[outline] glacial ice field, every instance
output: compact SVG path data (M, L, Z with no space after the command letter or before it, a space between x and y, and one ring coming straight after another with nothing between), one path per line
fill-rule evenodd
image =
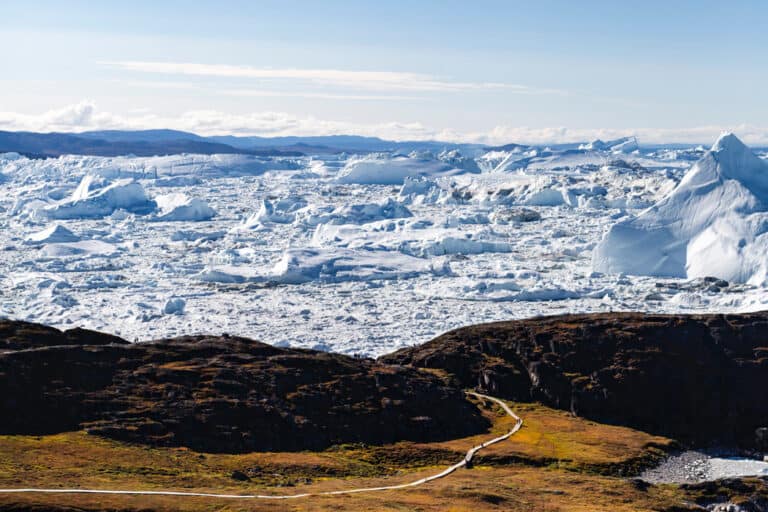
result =
M693 275L648 272L643 275L610 273L645 245L602 250L610 264L593 263L593 251L614 225L625 225L673 193L695 162L734 148L642 149L630 139L566 149L518 146L466 155L449 148L442 153L348 155L344 154L273 158L237 155L100 158L77 156L38 160L7 153L0 156L0 315L64 328L80 326L139 340L198 333L243 335L281 346L305 347L374 356L427 340L450 329L468 324L570 312L642 310L656 312L723 312L762 309L768 301L765 284L751 279L725 281L710 277L700 264Z

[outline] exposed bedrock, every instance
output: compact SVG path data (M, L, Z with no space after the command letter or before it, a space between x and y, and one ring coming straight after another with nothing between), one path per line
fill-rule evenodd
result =
M386 363L445 370L466 387L476 387L495 395L521 401L536 400L597 421L620 424L697 443L720 441L754 447L766 440L764 427L768 426L768 312L736 315L653 315L634 313L613 313L557 316L472 326L451 331L425 344L401 350L379 359Z
M448 386L440 378L416 369L389 366L370 360L308 350L281 349L244 338L199 336L130 344L120 339L83 330L63 332L34 324L0 321L0 434L44 434L83 429L110 438L158 445L181 446L212 452L321 449L338 443L386 443L402 440L428 441L462 436L485 431L489 424L459 388Z

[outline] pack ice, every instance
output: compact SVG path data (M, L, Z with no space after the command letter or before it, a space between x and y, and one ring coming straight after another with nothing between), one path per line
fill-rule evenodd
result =
M768 165L755 155L732 133L722 135L707 153L694 165L670 194L639 215L613 225L594 251L593 268L599 272L690 278L712 276L739 283L765 284L768 259Z
M117 334L129 339L151 339L193 333L229 333L255 337L269 343L375 355L427 340L456 326L554 313L615 310L677 311L729 311L767 307L766 287L733 284L718 292L702 280L688 280L692 259L686 255L681 270L672 278L593 272L593 251L611 224L627 225L644 234L631 219L641 210L680 195L682 203L712 197L720 203L708 210L700 201L657 222L670 230L673 219L708 218L685 234L686 246L723 244L721 217L747 233L742 251L761 252L757 247L762 182L755 183L743 163L763 169L753 156L726 158L730 145L707 155L705 148L648 148L630 138L554 147L513 145L496 148L435 146L409 153L323 154L289 157L260 157L245 155L185 155L110 158L69 155L45 160L0 153L0 313L5 316L63 327L78 325ZM683 178L691 163L706 157L694 167L723 173L722 184L713 178ZM700 263L702 276L729 259L716 254ZM629 251L642 253L649 246L647 239Z

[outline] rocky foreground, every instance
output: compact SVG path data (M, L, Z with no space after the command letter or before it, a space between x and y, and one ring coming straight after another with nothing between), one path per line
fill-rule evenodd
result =
M84 429L91 433L115 439L217 452L320 449L336 444L359 442L381 444L402 440L435 441L483 432L489 424L467 399L462 389L473 388L516 401L538 401L599 422L619 424L697 444L720 442L765 450L768 444L768 313L733 315L656 315L610 313L548 317L475 326L452 331L423 345L401 350L376 361L308 350L278 348L243 338L224 336L195 336L132 344L116 337L79 329L64 332L34 324L0 321L0 430L1 434L46 434Z
M480 325L454 330L420 346L404 349L382 358L381 362L444 371L464 387L475 387L498 396L518 401L538 401L600 422L619 424L697 444L720 442L764 450L768 449L768 359L768 312L737 315L651 315L635 313L613 313L558 316Z
M362 442L382 444L402 440L429 441L459 437L485 431L489 423L458 387L446 385L441 378L421 370L315 351L283 349L242 338L223 336L186 337L133 344L112 336L79 329L63 332L45 326L0 320L0 434L48 434L85 429L90 433L120 440L167 446L183 446L207 452L283 451L325 448L334 444Z

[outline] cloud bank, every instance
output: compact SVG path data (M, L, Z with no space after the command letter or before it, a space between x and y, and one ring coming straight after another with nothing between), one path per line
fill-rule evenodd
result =
M589 141L597 138L608 139L631 135L637 136L642 143L712 143L723 130L733 131L749 144L768 145L768 128L744 124L728 126L715 125L686 128L651 128L595 129L585 128L497 126L481 132L463 130L459 127L443 128L429 127L417 122L388 122L367 124L330 120L281 112L259 112L235 114L212 110L200 110L188 111L174 117L160 116L141 110L126 115L99 110L91 100L37 114L26 114L0 111L0 130L16 131L69 132L108 129L134 130L166 128L182 130L204 135L253 135L270 137L294 135L301 136L346 134L372 136L393 140L440 140L448 142L466 142L492 144L503 144L512 142L542 144Z

